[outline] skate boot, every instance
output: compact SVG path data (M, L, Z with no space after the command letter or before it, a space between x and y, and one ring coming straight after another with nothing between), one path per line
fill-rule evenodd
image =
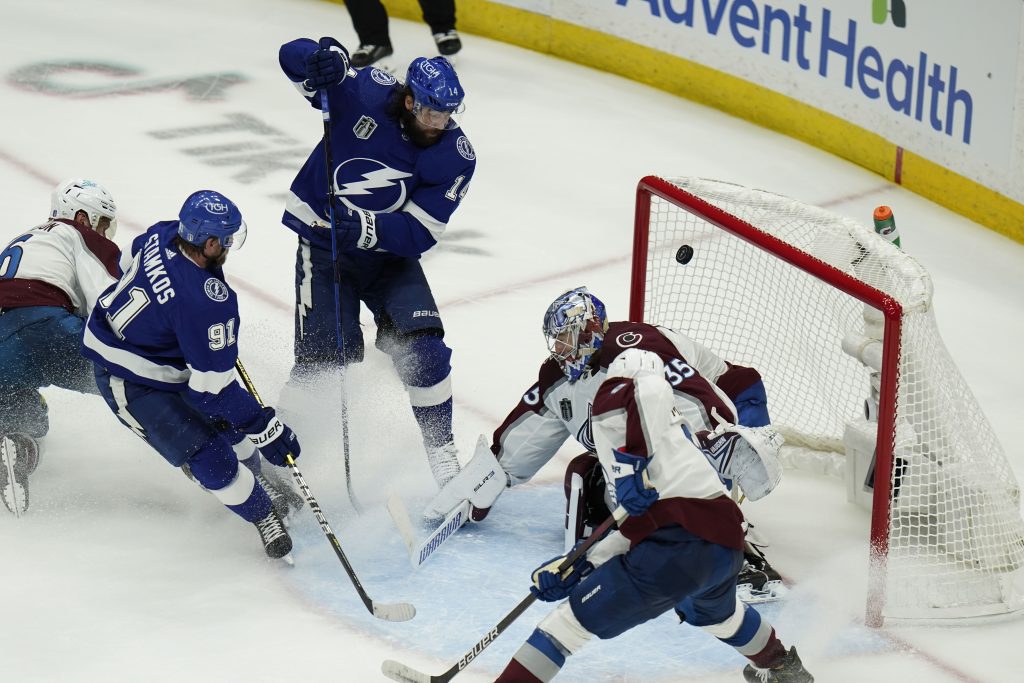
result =
M783 598L788 591L779 574L755 546L748 544L744 554L744 564L737 578L737 595L742 602L749 604L754 604L773 601Z
M449 441L441 446L427 448L426 452L429 466L439 489L458 474L461 468L457 455L457 450L453 441Z
M269 467L263 470L258 477L271 499L279 513L282 517L300 510L306 501L295 489L286 477L279 475L275 468ZM279 508L280 504L284 505L284 513Z
M350 55L350 65L355 68L361 68L372 65L380 60L393 54L393 49L391 45L382 45L362 44Z
M760 669L748 664L743 671L746 683L813 683L814 677L804 668L795 648L791 646L778 668Z
M279 516L275 510L272 510L262 519L254 523L260 535L266 554L270 557L276 559L285 558L290 552L292 548L292 541Z
M26 512L29 504L28 477L37 468L39 457L39 449L36 440L24 433L10 433L0 436L0 497L9 511L18 517Z
M461 50L462 46L461 40L456 30L452 29L444 32L434 33L433 38L438 49L439 54L445 56L450 56L456 54Z

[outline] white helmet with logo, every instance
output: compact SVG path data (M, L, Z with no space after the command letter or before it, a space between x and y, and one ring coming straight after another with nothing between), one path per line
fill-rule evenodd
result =
M104 187L93 181L85 179L73 179L62 182L54 191L51 198L51 218L64 218L73 221L78 211L84 211L87 215L92 229L110 239L115 235L117 226L116 217L116 205L111 195Z

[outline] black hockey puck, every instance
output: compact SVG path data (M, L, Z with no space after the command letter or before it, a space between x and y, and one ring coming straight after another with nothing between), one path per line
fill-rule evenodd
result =
M690 262L694 253L693 248L689 245L684 244L676 252L675 258L678 263L684 265Z

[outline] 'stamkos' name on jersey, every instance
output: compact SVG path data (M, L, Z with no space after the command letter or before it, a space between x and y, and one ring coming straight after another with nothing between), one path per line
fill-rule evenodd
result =
M144 270L153 292L156 296L158 303L164 304L176 295L167 274L165 265L163 261L159 234L154 233L147 239L142 254Z

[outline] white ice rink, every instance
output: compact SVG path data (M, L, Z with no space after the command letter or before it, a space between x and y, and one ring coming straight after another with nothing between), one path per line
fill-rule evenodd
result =
M334 385L288 404L304 448L299 464L369 593L380 601L411 600L420 614L405 625L377 621L365 611L308 509L293 524L295 568L265 561L256 533L174 470L118 423L100 399L47 389L52 426L41 465L31 480L32 507L23 519L0 513L0 682L110 681L381 682L380 661L391 657L436 674L448 668L526 593L531 568L560 551L562 456L529 485L506 492L487 521L462 532L416 573L381 505L391 491L422 498L433 486L403 390L386 358L371 348L368 360L348 373L355 486L369 511L356 518L346 503L337 428L323 418L338 393ZM423 259L455 354L456 438L466 460L478 433L490 433L531 383L546 350L538 327L546 304L564 289L584 283L607 302L612 319L626 318L634 188L644 174L705 176L767 189L867 222L876 204L893 206L905 248L932 272L936 310L944 340L994 426L1019 478L1024 477L1023 247L852 165L771 132L638 84L467 34L457 66L468 95L463 125L478 153L477 175L443 242ZM275 403L290 368L294 237L279 224L283 192L322 131L320 117L297 94L277 66L277 46L295 37L330 35L353 47L356 37L343 7L315 0L139 1L4 0L0 7L0 180L3 211L0 244L46 218L52 186L67 176L91 176L109 187L119 205L122 246L157 220L173 219L184 197L196 189L217 188L238 203L249 225L249 241L226 265L242 307L241 355L267 402ZM958 627L862 627L868 514L845 503L843 482L796 472L770 497L746 509L774 541L769 558L796 586L789 600L765 610L786 644L795 644L818 681L1020 682L1024 618ZM559 682L742 681L740 657L704 634L664 616L620 641L592 642L563 669ZM547 609L536 605L457 679L466 683L492 681ZM398 62L433 52L433 43L424 24L391 20Z

